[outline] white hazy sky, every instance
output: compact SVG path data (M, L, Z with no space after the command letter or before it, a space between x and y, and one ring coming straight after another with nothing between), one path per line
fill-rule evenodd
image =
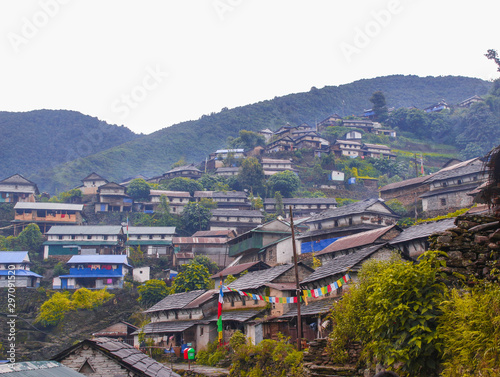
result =
M360 79L396 74L413 74L421 76L457 75L491 79L500 76L494 63L483 57L487 49L500 49L498 28L499 0L464 1L458 0L124 0L1 0L0 5L0 65L0 111L25 111L44 108L76 110L114 124L124 125L135 132L149 133L182 121L196 119L202 115L291 93L307 91L313 86L340 85Z

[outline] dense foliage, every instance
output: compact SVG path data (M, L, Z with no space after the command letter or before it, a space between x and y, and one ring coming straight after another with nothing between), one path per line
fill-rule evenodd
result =
M5 236L0 236L0 250L17 251L29 251L30 255L30 258L36 257L42 250L43 241L44 241L43 235L40 230L37 224L31 223L26 226L26 227L17 237L13 236L3 237Z
M287 170L282 172L279 172L273 175L267 180L267 184L269 192L268 195L273 197L275 192L280 192L282 196L287 198L292 197L293 193L298 190L301 184L300 178L295 174L291 171Z
M204 265L197 263L192 263L190 264L185 264L180 266L180 271L173 281L171 289L171 293L180 293L195 290L208 289L210 285L210 274L208 269Z
M152 306L166 297L169 293L169 289L164 281L155 279L150 279L142 285L138 287L138 291L140 295L138 299L139 303L144 307L148 307Z
M335 304L331 315L334 325L330 344L332 356L335 361L342 362L346 360L345 346L351 341L360 341L364 346L364 359L370 364L380 363L394 369L405 376L436 376L439 363L442 340L437 329L441 312L440 307L446 288L438 279L442 262L437 259L438 252L429 251L422 256L418 264L403 261L398 258L388 261L371 261L366 263L359 275L359 283L349 289L341 301Z
M149 185L145 180L141 178L137 178L132 180L127 188L127 194L132 197L136 201L148 201L151 189Z

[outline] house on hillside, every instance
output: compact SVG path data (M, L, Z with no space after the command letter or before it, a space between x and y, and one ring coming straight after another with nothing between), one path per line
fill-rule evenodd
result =
M462 101L457 105L458 107L467 108L471 107L474 103L480 102L484 102L484 99L481 97L477 95L475 95L473 96L468 98Z
M185 205L189 203L191 196L189 192L179 191L158 190L150 190L150 201L148 202L138 203L136 209L138 211L146 213L153 213L157 211L159 206L161 202L161 197L165 196L168 200L169 207L172 214L182 214Z
M8 287L10 283L17 287L38 288L41 280L42 276L30 271L31 262L27 251L0 251L0 288L4 287Z
M82 192L83 195L97 195L97 191L99 187L108 183L108 181L104 178L94 172L82 179L83 185L79 187Z
M263 270L271 268L269 265L261 261L249 262L248 263L234 264L238 261L235 260L232 264L221 271L215 274L210 277L214 282L214 286L217 287L222 278L223 281L230 275L238 279L244 272L246 273L250 272Z
M290 223L280 219L276 219L254 228L228 241L229 249L229 256L233 258L240 257L239 263L244 263L262 261L271 266L282 263L290 263L293 254ZM298 229L306 229L302 224ZM296 241L296 247L299 251L298 243Z
M397 136L397 132L393 130L387 129L375 129L374 132L377 135L381 135L388 136L394 138L398 137Z
M380 126L380 124L373 122L369 120L359 120L350 119L346 119L342 120L342 127L354 128L357 128L362 130L367 133L371 133L375 130L374 129Z
M423 109L424 111L428 113L433 112L439 112L443 110L448 110L452 108L443 100L440 101L440 102L433 104Z
M267 144L271 139L273 136L273 131L268 128L258 131L257 133L265 137L265 141Z
M105 288L109 289L122 288L125 276L131 272L132 267L129 263L126 255L73 255L67 263L70 270L69 275L62 275L53 278L53 289L77 289L81 288L96 289L101 289Z
M342 118L337 114L333 114L328 117L320 122L317 126L317 130L319 131L323 131L325 129L330 126L338 126L342 123Z
M58 361L65 366L75 371L78 371L87 376L109 376L166 377L180 377L180 375L174 372L167 366L154 360L138 349L128 344L114 339L103 337L84 340L64 350L53 357L52 360ZM73 376L63 372L58 376Z
M362 156L363 152L362 151L362 144L359 142L351 140L342 140L338 139L331 147L331 151L338 157L346 156L353 158Z
M222 150L217 150L209 155L210 159L224 160L231 156L233 158L237 159L241 159L245 158L244 149L220 149Z
M395 160L396 158L396 154L392 153L390 147L384 145L372 144L365 143L362 147L362 152L364 157L379 158L386 158L391 160Z
M474 158L442 169L431 176L425 182L430 185L430 190L421 195L423 211L431 216L444 214L473 205L473 198L468 193L484 183L487 177L484 171L484 163L478 158Z
M236 232L233 230L224 229L226 230L209 231L211 230L205 231L198 231L193 234L192 237L209 237L224 238L227 240L234 238L237 236Z
M247 197L246 193L242 191L195 191L193 196L196 201L200 201L204 198L214 200L217 204L217 209L228 209L247 210L251 209L251 204Z
M293 172L297 171L293 167L293 165L290 159L283 159L261 158L261 164L264 171L264 174L267 178L279 172L282 172L287 170Z
M133 200L130 196L126 194L126 187L122 185L112 182L110 182L105 184L98 187L97 191L98 201L95 205L95 212L131 212L133 207Z
M35 202L35 196L39 194L38 188L36 184L30 181L19 174L15 174L11 176L0 181L0 203L7 203L30 202Z
M207 318L217 314L218 298L218 290L197 290L169 295L148 309L143 312L152 320L141 329L133 333L134 337L134 344L136 347L140 346L138 336L141 330L145 333L146 338L153 339L155 346L167 348L172 348L176 351L176 355L180 356L181 347L189 343L197 351L204 349L210 343L217 339L217 332L216 323L208 321Z
M211 209L210 230L222 230L226 229L230 230L234 230L239 234L243 233L253 228L261 223L264 217L260 211L256 210L246 210L224 209Z
M14 225L14 234L17 235L29 224L34 223L38 225L42 233L46 234L50 230L52 226L61 225L77 225L82 224L83 218L82 219L83 204L77 204L57 203L49 202L19 202L14 206L15 214L12 224Z
M219 237L173 237L173 244L174 248L177 253L189 253L193 255L193 257L200 255L206 256L216 263L219 268L222 268L228 265L233 260L228 255L227 237L217 238Z
M292 151L294 148L294 140L289 136L285 136L273 141L266 145L265 153L273 153L287 151Z
M124 235L128 238L125 243L125 247L127 251L127 255L130 255L130 247L140 248L143 254L152 257L157 257L165 255L170 255L172 252L172 247L173 239L176 233L176 227L153 227L131 226L129 227L124 227L123 230Z
M344 139L347 140L361 140L363 135L362 132L353 130L348 132L344 135Z
M99 255L120 254L125 251L123 247L126 239L121 225L115 226L53 226L46 234L48 239L43 243L44 249L44 259L51 257L64 260L68 260L72 255Z
M198 179L202 176L203 172L198 169L192 164L191 165L187 165L179 167L174 168L164 173L161 179L172 179L177 177L181 177L193 179Z
M403 232L389 242L390 245L399 250L405 255L414 259L416 259L423 253L429 250L430 245L428 239L431 235L448 229L455 228L455 218L449 218L434 222L427 222L409 227L403 230Z
M322 145L328 146L329 142L325 139L322 138L315 132L308 131L310 132L302 132L295 135L294 140L294 149L321 149Z
M385 200L396 199L406 206L421 202L420 196L430 190L430 183L425 182L430 178L429 174L428 176L422 176L405 180L399 182L391 183L382 187L379 189L380 197Z
M289 209L291 206L294 217L299 217L308 216L322 212L325 210L338 207L335 198L283 198L282 200L285 213L285 217L289 217ZM264 201L264 210L268 213L276 213L276 200L273 198L266 198Z
M134 345L134 338L131 334L139 329L138 327L122 320L109 326L104 329L92 334L93 337L105 337L119 341L121 341L132 346Z
M237 176L239 172L239 167L220 167L216 169L215 174L215 175L227 177Z
M403 230L396 225L392 225L354 234L342 237L332 243L316 253L316 257L320 259L324 263L329 260L333 259L340 255L352 253L360 248L380 244L386 244L399 235Z

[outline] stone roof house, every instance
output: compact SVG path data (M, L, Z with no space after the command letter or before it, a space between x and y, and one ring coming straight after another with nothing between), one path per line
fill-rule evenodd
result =
M30 181L19 174L15 174L11 176L0 181L0 203L34 202L35 202L35 196L39 194L38 188L36 184Z

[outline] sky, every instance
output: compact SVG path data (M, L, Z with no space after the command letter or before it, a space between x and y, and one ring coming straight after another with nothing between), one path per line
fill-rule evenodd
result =
M312 88L345 84L362 79L397 74L425 76L458 75L490 80L500 76L495 64L483 56L488 49L500 49L496 19L500 9L499 0L478 0L474 2L457 0L119 0L1 0L0 5L0 111L27 111L41 109L62 109L78 111L113 124L123 125L138 133L147 134L183 121L198 119L203 115L289 94L308 91Z

